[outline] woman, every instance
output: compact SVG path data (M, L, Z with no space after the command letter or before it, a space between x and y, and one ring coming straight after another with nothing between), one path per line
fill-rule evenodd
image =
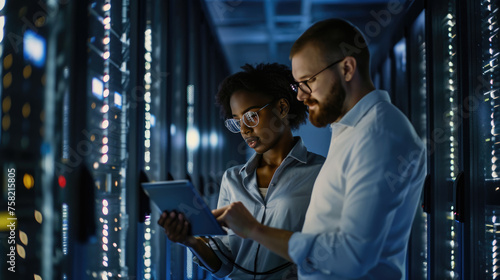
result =
M232 133L240 133L248 146L256 152L246 164L229 168L223 175L219 197L218 208L240 200L259 221L266 225L293 231L301 230L315 179L324 161L323 157L307 151L300 137L293 137L292 130L304 123L307 117L306 106L297 100L295 93L289 86L293 81L290 70L284 65L280 65L276 64L261 64L253 67L248 64L242 67L243 71L230 76L224 80L216 97L217 102L226 118L225 125ZM284 279L295 276L295 267L286 261L255 242L242 239L229 230L228 236L214 238L210 241L188 235L189 223L182 214L164 212L158 222L164 229L169 239L189 247L197 257L200 265L210 271L217 277L228 276L232 279Z

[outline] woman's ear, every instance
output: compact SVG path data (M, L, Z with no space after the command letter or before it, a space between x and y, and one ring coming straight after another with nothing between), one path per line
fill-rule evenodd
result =
M287 115L289 111L290 106L288 100L284 98L282 98L279 100L280 116L282 119L287 116Z

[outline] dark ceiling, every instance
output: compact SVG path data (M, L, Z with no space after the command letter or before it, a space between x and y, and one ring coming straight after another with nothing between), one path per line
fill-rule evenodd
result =
M205 0L214 25L227 57L232 72L239 71L239 67L246 63L277 62L290 65L288 57L292 43L313 23L320 20L333 17L339 17L349 20L364 32L369 41L372 54L385 51L381 47L392 31L412 1L408 0L235 0L231 1L213 0Z

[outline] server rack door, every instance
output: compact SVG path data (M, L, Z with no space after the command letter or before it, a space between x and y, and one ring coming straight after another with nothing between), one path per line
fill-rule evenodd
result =
M468 56L464 58L463 65L470 67L468 82L465 86L468 90L468 94L464 100L464 108L470 116L469 140L471 145L470 153L467 161L470 173L466 172L466 188L464 225L467 230L465 268L465 278L472 279L499 279L500 275L500 168L499 153L500 155L499 129L500 113L499 109L500 101L500 72L498 67L500 60L500 41L499 36L500 1L494 0L479 0L465 3L464 16L470 24L462 27L467 31L468 39L464 44L469 51Z
M8 6L1 6L9 10L5 27L11 39L18 39L4 48L3 59L5 71L2 95L2 166L16 166L21 175L18 194L20 210L18 214L20 243L16 249L19 256L18 268L21 273L14 279L67 279L82 279L126 276L129 272L124 264L126 231L128 224L125 202L126 132L128 72L128 5L126 1L98 1L63 3L56 1L38 2L8 1Z
M75 132L84 134L88 139L90 151L85 155L84 164L89 170L92 181L88 187L92 189L95 215L93 222L96 228L95 239L84 246L83 250L88 258L82 272L87 279L118 278L128 276L128 268L125 261L127 252L126 243L126 235L129 223L126 200L126 173L128 157L127 146L128 120L130 74L129 70L130 56L130 40L129 1L96 0L86 2L87 11L79 11L88 15L86 40L87 54L78 54L84 57L85 66L80 69L74 69L76 75L84 76L85 95L76 100L84 101L77 105L83 107L86 112L80 122L84 124L83 130Z
M170 126L170 135L171 143L169 147L169 158L168 160L171 164L169 169L175 179L183 179L187 177L187 152L186 147L187 117L187 106L186 102L187 88L187 43L188 35L187 28L188 24L187 17L187 1L169 1L169 12L168 35L170 52L168 54L169 59L167 63L168 71L171 74L167 77L169 85L168 92L170 104L168 105L170 118L169 122ZM170 257L167 261L170 265L170 275L171 279L186 279L186 260L185 248L175 243L170 243Z
M140 163L140 169L144 171L147 176L147 180L154 181L168 180L168 163L170 138L169 137L170 126L168 116L171 111L167 86L167 56L170 51L167 47L167 38L169 34L166 30L168 9L168 2L159 0L149 0L144 3L144 18L141 19L145 30L138 31L144 39L144 44L141 49L141 55L144 59L139 64L142 69L142 84L137 92L141 116L138 120L139 141L141 148L137 158ZM161 213L155 206L150 204L151 214L144 217L144 223L138 225L138 236L137 249L143 257L137 259L138 277L142 279L170 279L170 262L165 261L170 258L170 244L166 242L164 231L156 223Z
M428 95L426 83L426 66L425 21L425 13L422 11L409 28L408 39L403 38L395 47L394 51L398 66L397 70L398 76L396 83L401 92L408 93L409 117L415 129L425 145L428 146ZM412 228L411 237L409 245L408 268L408 273L409 279L427 279L428 267L428 256L427 252L428 244L427 232L428 226L428 217L421 207L418 207ZM401 77L398 75L406 75ZM409 83L405 83L406 79Z
M205 14L202 4L197 1L173 1L149 0L145 4L144 84L143 103L143 126L137 130L143 131L143 152L137 159L143 161L144 169L150 180L191 179L203 195L211 194L209 198L212 207L216 206L220 178L228 163L234 166L233 156L226 151L237 152L236 145L241 142L241 136L229 134L238 141L227 141L228 136L220 131L225 128L219 117L219 110L213 105L218 85L228 73L225 58L221 53L221 48ZM156 225L158 209L151 205L153 211L139 233L139 244L138 252L144 253L144 260L138 260L139 275L147 279L213 279L211 275L193 263L191 252L184 247L166 240L163 230ZM240 163L244 155L236 157ZM230 145L231 148L221 149Z
M64 26L70 21L71 5L51 2L0 1L0 53L2 85L0 89L0 181L1 190L0 195L0 249L0 279L49 279L66 277L71 271L68 261L68 246L67 209L63 203L65 197L66 177L55 177L60 174L60 162L62 141L60 136L62 121L66 112L62 110L68 86L67 75L70 52L63 52L68 42L60 40L70 35Z
M429 239L430 279L460 279L462 267L461 258L461 227L455 220L456 207L454 198L455 192L454 184L459 175L461 168L461 120L460 116L458 82L457 15L454 1L429 2L427 13L426 43L428 72L427 76L429 91L430 110L429 115L431 115L429 153L431 160L431 199L429 225Z

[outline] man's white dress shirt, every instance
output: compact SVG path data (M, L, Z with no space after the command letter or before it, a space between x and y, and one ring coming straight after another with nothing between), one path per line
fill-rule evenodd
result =
M332 136L328 156L315 182L310 202L302 232L293 234L289 242L289 255L298 266L300 279L375 279L388 280L405 278L405 260L409 236L416 209L419 202L426 171L426 149L408 119L391 103L387 91L375 90L364 97L339 121L332 124Z

